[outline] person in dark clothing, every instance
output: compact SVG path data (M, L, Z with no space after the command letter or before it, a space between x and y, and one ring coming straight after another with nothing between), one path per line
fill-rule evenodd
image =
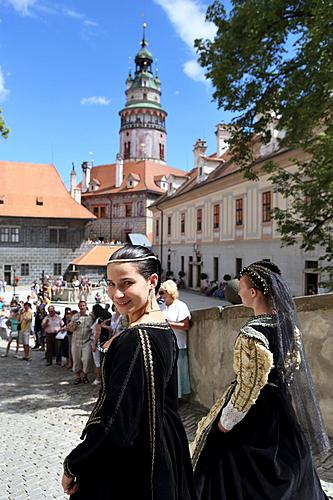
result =
M128 316L129 326L118 336L114 337L103 345L107 350L102 366L102 380L99 398L90 416L82 435L83 441L65 458L62 484L65 492L71 495L71 500L121 500L134 498L138 500L197 500L186 434L177 411L177 345L174 333L165 320L156 301L155 293L160 283L160 262L148 248L139 246L128 246L113 252L108 265L108 293L120 313Z
M328 499L323 491L313 463L312 454L327 453L329 444L318 403L315 397L313 383L305 355L301 333L298 326L296 309L288 286L273 263L257 262L241 270L239 294L245 306L253 308L255 314L241 329L234 346L234 367L236 379L229 387L224 396L214 405L206 418L200 423L192 449L192 458L198 495L200 500L321 500Z

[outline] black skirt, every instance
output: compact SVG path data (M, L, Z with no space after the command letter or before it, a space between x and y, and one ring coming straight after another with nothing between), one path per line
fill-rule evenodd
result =
M217 416L210 430L196 465L195 479L199 500L323 500L328 498L323 491L315 468L307 441L298 424L288 395L278 388L267 384L260 393L258 399L240 423L227 433L220 432L217 425L222 411Z

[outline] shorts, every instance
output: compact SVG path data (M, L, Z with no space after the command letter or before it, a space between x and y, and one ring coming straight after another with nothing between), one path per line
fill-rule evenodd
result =
M95 365L96 368L100 368L100 351L98 350L94 351L96 352L92 352L93 358Z
M21 331L22 337L23 346L29 346L30 332L31 331L25 332L26 331Z

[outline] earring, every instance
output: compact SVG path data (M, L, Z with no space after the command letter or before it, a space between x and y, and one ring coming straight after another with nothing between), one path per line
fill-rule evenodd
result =
M152 312L154 305L153 307L153 303L155 296L155 294L154 289L150 289L149 294L149 299L150 309Z

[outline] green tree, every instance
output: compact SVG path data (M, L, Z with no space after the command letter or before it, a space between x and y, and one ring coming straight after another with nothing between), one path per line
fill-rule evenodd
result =
M298 171L294 173L279 169L271 163L266 164L267 171L271 172L271 180L282 195L293 199L289 210L274 209L274 217L278 221L283 243L294 244L301 238L303 248L310 250L318 244L323 247L323 256L331 262L333 257L332 223L333 215L333 44L333 0L232 0L231 10L227 12L220 0L215 0L207 11L207 19L218 27L214 40L197 40L195 44L198 51L200 64L206 69L206 76L212 81L214 88L213 96L219 107L232 112L235 116L230 142L233 158L241 167L248 178L256 178L253 168L253 134L259 134L265 144L271 140L270 124L273 116L278 130L286 130L286 135L279 145L286 148L301 148L310 156L308 161L298 163Z
M3 117L1 107L0 110L0 133L3 138L7 138L9 133L9 129L6 126Z

